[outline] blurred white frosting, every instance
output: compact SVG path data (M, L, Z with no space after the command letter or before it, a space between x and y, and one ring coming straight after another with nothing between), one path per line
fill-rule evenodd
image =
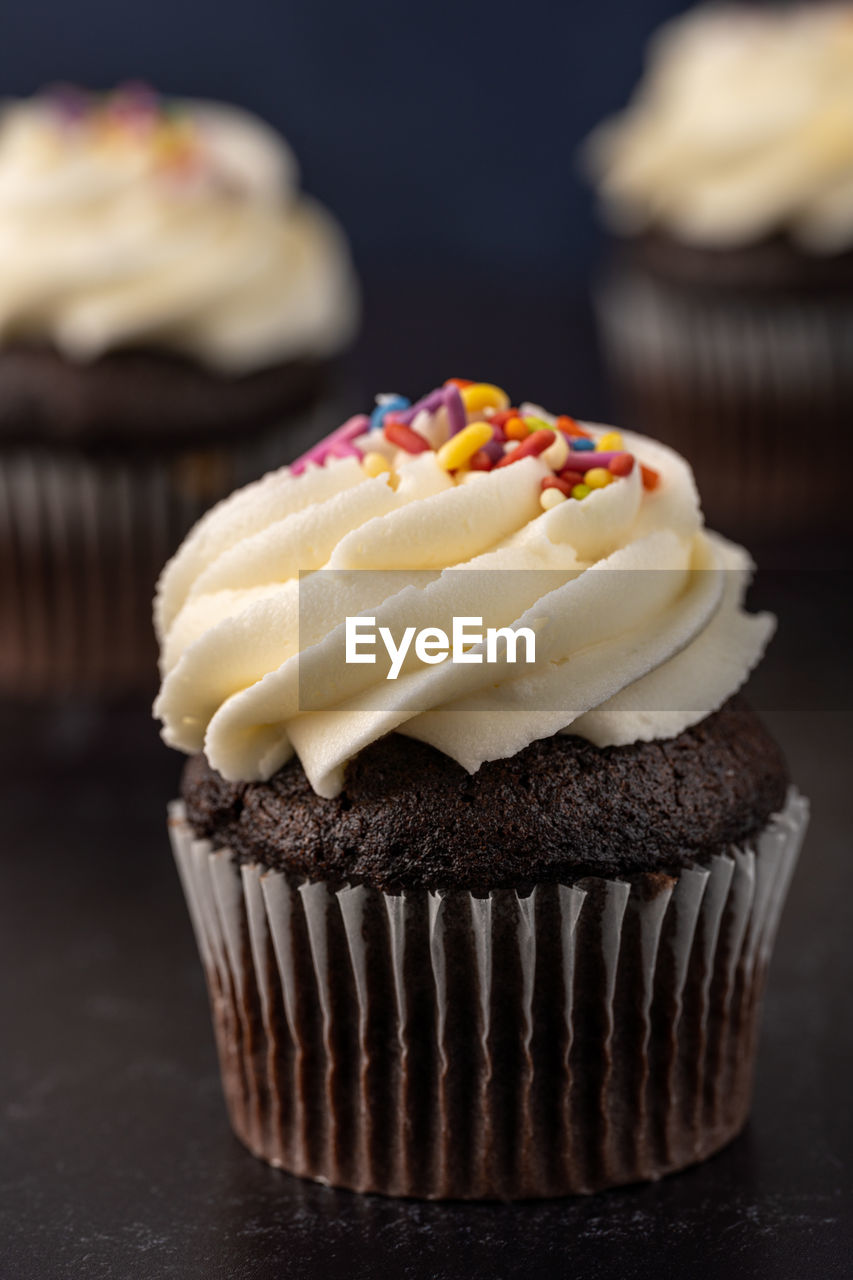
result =
M456 480L441 468L433 452L395 455L396 489L387 474L369 479L355 457L333 460L295 476L287 467L228 497L198 524L161 576L155 613L161 648L162 687L155 707L167 743L188 752L202 751L226 779L267 779L296 751L316 793L333 796L341 789L345 763L372 741L394 730L431 743L473 772L486 760L510 756L534 740L567 729L601 745L674 736L719 707L744 682L773 632L772 617L745 613L741 604L751 566L745 551L705 532L690 468L676 453L644 437L624 433L624 446L661 475L657 489L645 492L637 466L629 477L543 513L539 503L541 480L551 472L539 457ZM485 627L530 626L536 633L536 666L405 663L398 680L388 682L384 665L347 665L343 660L344 618L365 611L399 637L405 626L450 628L452 616L480 616ZM440 409L433 427L447 431Z
M726 4L703 6L664 26L651 43L645 74L627 110L598 128L587 144L587 154L606 212L615 229L628 234L659 226L687 243L720 248L743 245L783 229L808 252L831 253L853 246L853 5L847 3L751 6Z
M47 340L72 360L86 361L117 347L145 345L177 350L228 373L239 373L292 357L330 355L350 339L358 316L357 292L346 241L332 217L315 202L299 194L296 161L284 141L259 119L230 106L192 101L163 103L149 92L130 89L99 97L46 95L7 103L0 114L0 340Z

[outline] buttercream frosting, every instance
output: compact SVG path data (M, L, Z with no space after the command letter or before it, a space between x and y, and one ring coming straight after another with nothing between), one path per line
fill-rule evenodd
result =
M226 779L266 780L296 751L315 791L328 797L340 791L346 762L376 738L394 730L433 744L473 773L486 760L510 756L535 739L568 730L603 746L672 736L716 709L744 682L772 634L773 618L741 607L752 565L745 551L705 530L690 466L675 452L647 438L623 432L621 446L659 477L655 488L645 488L639 464L617 481L544 510L540 500L551 472L546 453L491 470L447 472L436 451L454 430L442 403L416 414L411 427L434 447L412 455L375 432L350 440L351 457L326 455L321 465L281 469L227 498L200 521L161 576L155 606L163 682L155 707L167 743L187 752L202 751ZM387 680L387 666L343 662L345 617L366 613L396 634L405 626L445 626L456 616L480 616L485 627L530 626L536 635L535 665L421 664L409 656L397 680ZM361 456L384 448L391 471L368 475ZM521 406L544 425L556 420L537 406ZM592 448L610 429L585 424Z
M292 357L324 357L338 350L352 335L357 315L357 293L347 245L335 221L318 203L299 193L297 165L288 145L262 121L235 107L196 101L164 103L144 89L126 89L101 97L65 92L8 102L0 114L0 340L49 340L68 358L84 362L118 347L146 345L177 350L225 372L236 374Z
M631 233L659 226L687 243L722 248L747 244L783 230L807 251L830 254L853 246L853 5L846 3L813 4L748 6L727 4L703 6L664 26L651 43L646 72L628 108L594 132L586 152L609 219L618 231Z

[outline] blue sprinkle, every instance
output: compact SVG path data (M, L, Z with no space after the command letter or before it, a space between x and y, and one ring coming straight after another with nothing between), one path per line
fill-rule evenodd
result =
M385 415L390 411L402 411L411 407L411 402L408 398L398 395L383 396L372 412L370 418L370 430L377 430L383 428Z
M572 451L594 451L596 447L594 441L586 438L578 437L580 438L571 438L570 442Z

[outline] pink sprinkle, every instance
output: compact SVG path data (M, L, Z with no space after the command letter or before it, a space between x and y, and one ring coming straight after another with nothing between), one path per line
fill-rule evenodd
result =
M358 414L350 418L328 438L350 441L359 437L369 431L370 421L369 416L365 414Z
M337 458L352 457L361 458L361 452L350 443L346 441L337 441L330 446L326 457L333 457Z
M613 459L625 456L625 450L617 451L598 452L592 451L570 451L560 470L567 469L582 473L594 468L608 468Z
M293 475L301 475L310 464L322 465L329 456L339 457L350 456L360 457L360 452L351 446L351 441L365 434L369 429L370 418L362 413L352 417L292 463L289 469Z

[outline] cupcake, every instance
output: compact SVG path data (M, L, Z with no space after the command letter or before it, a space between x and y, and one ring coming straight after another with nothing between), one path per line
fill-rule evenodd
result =
M339 229L322 207L298 193L296 164L284 142L262 122L235 108L199 102L164 102L145 88L130 87L99 97L65 89L6 105L0 114L0 568L0 688L21 692L122 691L151 681L150 597L159 567L210 502L293 456L327 429L336 357L353 333L357 307L349 255Z
M776 927L808 814L778 748L740 691L773 632L773 618L742 607L751 567L746 552L705 529L690 468L674 451L650 439L511 404L500 387L453 380L416 403L381 396L372 415L353 418L307 456L220 503L199 523L161 575L155 606L163 682L155 708L166 742L190 755L168 827L205 969L228 1109L235 1133L255 1155L294 1174L361 1191L431 1198L522 1198L589 1192L674 1171L711 1155L741 1131L749 1109L761 998Z
M819 509L802 501L803 466L797 455L807 439L831 446L845 438L853 406L853 126L853 4L820 3L808 5L719 5L699 8L665 26L652 43L644 77L628 109L594 133L586 153L615 242L610 270L599 292L598 311L604 346L627 419L687 453L694 465L709 518L726 532L776 535L815 528ZM820 523L850 529L843 467L822 469Z

